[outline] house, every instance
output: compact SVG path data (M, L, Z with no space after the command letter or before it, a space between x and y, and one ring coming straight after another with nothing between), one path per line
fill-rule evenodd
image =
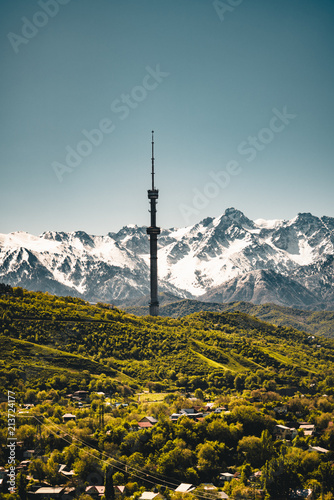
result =
M114 404L114 407L119 408L124 408L128 407L128 403L120 403L118 402Z
M124 494L125 492L125 486L123 485L116 485L118 486L114 486L114 491L115 497L118 497Z
M219 499L223 500L227 500L229 499L228 495L224 492L223 491L221 492L217 492L216 494Z
M30 462L30 460L23 460L25 461L21 461L20 464L20 468L24 470L27 470L29 466Z
M195 486L193 484L185 483L181 483L175 490L175 492L188 493L195 489Z
M279 425L275 425L274 431L274 435L276 439L285 440L293 440L297 435L297 431L295 428L291 428L283 425L277 424Z
M75 498L76 494L76 488L72 486L68 486L67 488L66 486L62 495L61 500L72 500Z
M315 425L313 424L306 423L302 423L299 425L299 429L303 430L304 434L304 436L313 436L315 432Z
M28 459L32 458L35 453L35 450L25 450L23 453L23 458Z
M288 409L286 405L282 406L279 406L274 408L275 415L277 416L282 415L286 415L288 411Z
M34 497L42 499L49 498L55 499L60 498L61 498L65 488L63 487L42 487L35 491L34 496Z
M85 402L89 401L89 393L88 391L80 390L81 391L77 391L72 394L67 394L66 397L70 398L72 401L77 402Z
M88 401L89 399L89 392L84 390L80 390L73 393L73 396L78 397L79 397L81 401Z
M34 404L25 403L24 405L23 403L23 409L25 410L29 410L33 408L34 406Z
M173 413L170 417L170 418L172 421L173 422L177 421L179 417L180 418L182 416L184 416L180 413Z
M138 423L139 428L149 428L154 426L158 421L158 420L153 417L149 416L146 416L142 418Z
M76 420L76 416L72 414L69 413L62 415L63 421L65 423L71 420Z
M193 408L183 408L185 409L181 409L180 412L181 414L190 415L195 414L197 413L195 409Z
M203 413L197 412L196 409L192 408L191 409L185 408L187 409L181 409L180 414L182 416L186 416L189 418L195 419L195 420L199 418L203 418Z
M157 493L149 491L146 491L142 493L138 500L165 500L165 498L159 493Z
M290 499L311 499L312 497L312 490L310 489L296 489L290 491L289 496Z
M58 472L64 476L69 478L73 476L74 475L74 471L69 469L69 467L68 466L64 464L61 464L60 463Z
M220 483L228 482L232 480L234 478L234 474L228 472L224 472L219 475L219 479Z
M101 486L93 485L91 486L87 486L85 492L86 494L91 496L93 498L100 498L104 495L105 491L105 486Z
M212 483L202 483L202 487L203 485L204 490L209 491L213 491L219 489Z
M262 474L261 470L259 471L257 471L254 473L249 477L250 481L256 481L261 478Z
M227 411L227 407L223 406L224 407L217 407L214 411L214 413L218 413L219 414Z
M310 446L308 450L311 451L317 451L319 453L327 453L330 451L326 449L318 446Z

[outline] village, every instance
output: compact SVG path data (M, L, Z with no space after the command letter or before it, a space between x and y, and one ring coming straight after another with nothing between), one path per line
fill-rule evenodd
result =
M162 400L154 401L154 395L142 393L137 400L127 398L116 401L103 392L93 393L82 389L66 396L67 406L58 407L50 418L47 411L42 414L41 409L48 410L48 405L27 403L19 406L17 415L18 427L18 439L15 444L16 462L16 475L24 478L26 498L43 499L48 498L73 499L83 495L95 499L120 498L132 498L136 500L160 500L192 495L199 499L229 499L229 484L242 484L253 491L253 498L264 498L263 467L253 454L269 452L256 447L245 446L247 438L253 438L253 445L259 444L265 433L272 454L283 445L288 448L307 451L316 463L324 461L333 469L333 452L322 446L324 434L333 434L333 422L322 423L320 427L315 424L321 420L303 421L301 412L295 409L293 416L291 402L266 405L258 398L230 398L229 403L219 404L219 401L204 401L192 394L170 394ZM202 427L209 421L215 425L234 426L236 408L246 408L255 420L261 413L261 427L265 421L261 437L243 435L248 422L239 418L238 436L234 443L238 446L226 448L226 458L208 466L211 457L201 461L199 451L197 467L184 469L184 482L181 478L182 472L170 474L167 466L156 467L148 467L144 449L152 439L166 431L182 427L190 436L190 431L201 432ZM315 493L312 488L300 488L289 491L289 498L315 499ZM9 479L9 470L1 466L0 473L0 493L6 493ZM86 451L88 459L80 469L78 450ZM231 466L228 459L238 456L239 463ZM183 452L189 443L183 434ZM142 415L143 409L149 412L135 421L133 417ZM71 448L72 458L66 452ZM59 407L67 410L60 414ZM244 455L244 460L240 461L240 455ZM233 443L229 437L226 442ZM67 458L62 464L61 458ZM214 437L219 437L217 430Z

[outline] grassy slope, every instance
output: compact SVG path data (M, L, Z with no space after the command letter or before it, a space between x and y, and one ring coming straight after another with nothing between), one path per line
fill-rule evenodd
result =
M60 375L66 372L81 378L84 370L97 375L104 373L109 376L112 376L123 382L129 382L129 377L112 369L109 369L101 364L92 360L79 355L65 352L60 350L26 341L6 337L2 335L0 339L1 348L0 353L0 359L9 363L11 368L15 370L24 371L27 379L39 378L41 381L55 375Z
M54 297L42 293L25 292L22 297L0 296L0 331L3 335L2 340L3 348L0 353L0 359L9 360L13 367L23 367L28 373L71 370L79 374L83 369L95 374L104 373L109 374L115 369L142 383L167 378L170 370L192 376L206 376L214 370L251 373L259 369L296 369L300 376L310 373L317 373L334 366L333 343L324 339L321 348L316 348L316 342L310 342L307 334L292 329L274 326L241 312L226 313L198 312L180 319L162 318L141 318L102 306L94 306L68 298ZM110 361L111 370L107 368L106 360Z

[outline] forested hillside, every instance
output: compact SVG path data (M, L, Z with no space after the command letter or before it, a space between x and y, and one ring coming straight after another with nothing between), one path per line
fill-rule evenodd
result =
M12 391L23 411L17 413L17 436L23 450L36 449L28 464L20 466L20 488L31 492L42 484L67 486L59 471L63 464L72 474L72 498L80 498L81 492L89 492L91 474L95 471L103 477L112 466L112 484L124 486L123 497L136 500L145 489L151 490L155 484L168 500L180 498L173 491L179 482L193 483L197 488L193 494L200 500L206 497L200 483L212 482L232 498L261 498L262 492L272 499L286 498L297 488L313 489L316 498L322 493L329 499L334 473L332 465L334 449L334 341L312 336L289 327L272 325L242 312L197 312L178 319L162 317L137 317L102 303L94 305L72 297L60 297L3 286L0 290L1 392ZM6 464L6 414L2 412L1 463ZM232 470L234 479L225 483L219 475ZM301 425L306 423L314 429L306 435ZM3 412L7 411L6 402L1 404ZM16 500L25 496L12 496ZM0 492L0 498L8 498Z
M28 292L18 287L0 297L1 334L7 339L12 338L11 369L23 370L22 359L26 365L41 366L41 374L45 367L53 364L63 368L75 365L79 368L81 359L87 370L97 373L103 372L121 372L139 384L156 383L167 390L177 387L196 389L197 385L207 388L212 385L216 391L222 388L233 388L236 376L246 388L251 389L257 384L269 383L282 389L294 386L305 392L315 382L319 383L332 373L334 359L333 342L327 339L314 339L308 335L288 327L274 326L240 312L222 313L200 312L178 319L158 317L138 317L127 314L106 304L93 305L72 297L61 298L37 292ZM40 355L41 346L58 350ZM33 358L34 351L40 360L37 364ZM61 365L59 351L63 352ZM32 349L32 343L40 347Z
M334 338L334 311L309 311L281 306L271 303L260 305L256 305L249 302L214 303L188 299L180 300L168 298L165 294L160 294L161 299L160 312L161 316L178 318L200 311L225 312L235 312L240 311L271 323L282 326L289 326L312 334L330 338ZM148 307L141 304L138 306L131 306L124 308L127 312L138 315L148 315ZM148 296L146 302L150 302Z

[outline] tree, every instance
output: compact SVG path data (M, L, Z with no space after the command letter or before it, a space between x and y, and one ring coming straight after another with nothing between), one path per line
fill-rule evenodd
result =
M36 459L31 461L29 465L29 474L41 481L44 479L46 474L45 465L41 459Z
M183 471L194 466L195 460L195 454L193 451L186 447L186 443L180 439L176 439L173 441L168 441L165 446L157 461L157 469L158 473L171 476L174 474L182 477L184 472Z
M48 480L51 485L55 485L59 484L59 481L61 477L58 471L59 471L59 463L56 462L53 457L50 457L48 461L47 462L45 469L46 476Z
M126 496L130 496L132 495L139 489L138 484L137 482L128 482L125 486L125 492Z
M244 454L246 461L250 463L253 467L257 467L261 465L262 461L262 446L261 439L255 436L244 436L239 442L238 447L238 451Z
M332 467L330 463L328 462L324 462L319 465L319 466L316 472L316 479L322 484L323 492L330 492L331 488L334 483L334 472Z
M205 477L212 479L216 475L218 471L222 466L222 459L226 451L226 447L224 443L220 443L217 441L205 441L207 442L198 445L196 449L197 453L198 461L198 467Z
M143 469L145 466L145 459L142 453L138 452L136 452L131 454L127 461L127 465L131 468L138 469Z
M271 459L274 453L274 447L272 438L268 430L264 430L261 435L260 439L262 448L261 455L262 462L264 463L268 460Z
M17 481L16 485L17 489L17 493L20 499L21 500L26 500L27 496L27 490L26 492L27 486L27 482L25 474L21 471L20 471L17 476Z
M259 412L255 407L248 405L242 405L234 407L231 413L231 418L243 424L244 434L251 436L260 436L262 432L267 426L270 421L270 419Z
M98 469L98 452L94 450L87 450L83 449L79 451L79 457L74 461L73 468L74 472L78 475L80 479L85 480L90 473L92 473Z
M105 472L104 487L105 485L105 500L114 500L115 498L114 486L113 481L113 470L111 466L107 466Z
M124 474L123 473L118 471L113 476L113 483L116 485L123 485L125 480Z
M24 443L24 447L28 449L31 449L34 445L34 443L36 435L36 427L35 427L31 425L25 424L18 427L17 432L17 437L18 441L23 441Z
M250 464L247 463L243 465L241 469L241 482L245 485L247 485L249 478L252 472L252 468L251 468Z
M71 444L63 450L64 459L67 466L71 468L72 467L75 460L78 456L79 455L79 451L78 447L74 444Z
M27 403L35 403L36 401L36 397L37 391L32 389L28 389L25 394L24 397L24 401Z
M201 388L197 388L194 393L195 398L200 400L204 401L205 397L203 392Z
M303 453L300 449L291 447L292 448L287 448L283 445L281 448L280 455L271 459L270 461L267 461L262 471L262 475L261 479L262 485L274 498L287 498L290 489L298 488L302 486L301 481L301 477L298 473L298 469L300 466L301 457Z
M228 425L221 417L214 416L214 419L209 422L206 428L208 439L213 441L217 440L220 442L224 442L227 446L231 447L235 447L238 441L242 434L242 425L238 423L239 424L232 424Z
M234 382L234 386L237 391L241 391L244 389L245 383L245 377L243 374L239 374L235 377Z

